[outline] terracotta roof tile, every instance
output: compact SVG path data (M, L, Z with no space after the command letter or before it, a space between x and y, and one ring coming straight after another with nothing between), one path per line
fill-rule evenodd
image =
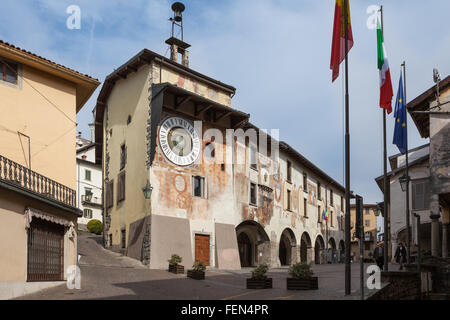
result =
M71 72L73 72L77 74L95 81L99 81L98 79L91 77L87 74L83 74L75 70L56 63L50 60L26 50L19 47L13 45L0 39L0 47L3 46L16 50L21 52L49 63L57 67L59 67Z

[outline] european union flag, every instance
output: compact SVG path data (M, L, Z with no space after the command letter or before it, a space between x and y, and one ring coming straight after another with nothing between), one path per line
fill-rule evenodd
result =
M393 142L398 148L401 153L405 155L407 148L407 131L406 123L407 119L406 112L406 107L404 101L402 75L400 75L399 86L396 101L394 114L395 122Z

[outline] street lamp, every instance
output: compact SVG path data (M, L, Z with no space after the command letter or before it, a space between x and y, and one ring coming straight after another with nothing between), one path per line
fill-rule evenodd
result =
M404 193L407 189L407 185L410 179L410 177L405 174L399 178L399 180L401 187L401 188Z
M144 194L145 199L150 199L153 188L147 179L147 183L142 189L142 190Z

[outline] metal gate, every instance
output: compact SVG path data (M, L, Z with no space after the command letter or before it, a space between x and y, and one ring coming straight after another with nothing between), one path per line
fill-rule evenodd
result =
M27 279L29 281L59 281L64 280L64 226L42 220L38 218L34 218L31 223L28 232L28 256Z

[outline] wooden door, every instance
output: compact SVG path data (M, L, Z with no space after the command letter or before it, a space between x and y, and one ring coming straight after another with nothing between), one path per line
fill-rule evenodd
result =
M211 236L207 235L196 234L195 237L195 261L199 261L203 262L206 266L209 266L210 256L210 237Z
M250 267L252 264L252 257L251 244L250 240L245 232L243 232L239 234L238 239L238 243L239 253L240 257L241 267Z

